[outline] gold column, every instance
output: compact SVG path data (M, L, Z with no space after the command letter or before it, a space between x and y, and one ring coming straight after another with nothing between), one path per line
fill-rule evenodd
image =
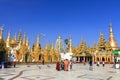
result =
M78 57L78 61L80 61L80 57Z
M94 60L94 56L92 56L92 61L95 62Z
M106 56L104 58L106 63Z

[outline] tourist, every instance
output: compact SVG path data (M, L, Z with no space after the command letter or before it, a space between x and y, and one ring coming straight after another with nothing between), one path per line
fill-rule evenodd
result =
M16 59L14 57L13 63L15 69L16 66Z
M99 68L100 63L98 60L97 65Z
M89 70L93 70L93 65L92 58L89 62Z
M105 65L105 62L103 60L102 64L104 68Z
M44 63L44 58L42 61L43 66L45 62Z
M70 60L70 71L72 68L72 60Z
M61 65L61 70L64 70L64 62L62 60Z

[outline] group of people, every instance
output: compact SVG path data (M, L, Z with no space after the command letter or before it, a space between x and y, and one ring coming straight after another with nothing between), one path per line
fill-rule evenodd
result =
M90 59L89 64L90 68L89 66L89 70L93 70L93 66L94 62L93 63L92 59ZM98 66L100 66L100 62L98 60L96 66L100 67ZM102 66L104 67L105 66L105 62L103 60L102 62Z
M57 62L56 66L56 70L59 71L61 70L68 71L71 69L72 69L72 60L69 61L68 59L63 60L65 61Z

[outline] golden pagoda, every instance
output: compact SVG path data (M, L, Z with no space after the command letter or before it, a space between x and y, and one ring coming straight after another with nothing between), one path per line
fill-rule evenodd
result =
M6 46L7 48L10 47L10 30L8 33L8 36L6 40Z
M117 50L118 49L118 45L115 39L114 38L112 27L112 23L110 23L110 34L109 39L108 43L109 41L111 48L112 46L112 50Z

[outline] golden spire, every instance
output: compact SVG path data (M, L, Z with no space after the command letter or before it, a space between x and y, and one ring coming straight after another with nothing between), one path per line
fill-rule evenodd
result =
M23 44L26 44L27 39L26 34L25 32L24 35L24 39Z
M72 52L72 37L70 35L69 44L69 52Z
M15 41L17 41L16 37L16 33L14 36Z
M29 46L29 42L27 37L26 42L26 46Z
M98 41L98 50L105 50L105 46L106 42L104 36L102 32L100 32L100 37Z
M6 40L6 47L10 47L10 31L8 31L8 36Z
M110 37L114 37L112 29L112 23L110 23Z
M117 50L118 49L118 45L114 38L114 37L112 29L112 23L110 23L110 34L109 39L110 45L112 48L112 50Z
M54 43L52 41L52 49L54 49Z
M18 42L19 48L22 44L22 30L20 28L20 31L18 35Z
M39 47L40 47L40 35L38 35L37 38L36 46Z
M16 33L11 41L11 45L14 46L17 44L16 37Z
M46 45L46 51L48 49L49 43L47 40Z
M0 40L3 40L3 36L4 26L3 24L0 28Z

